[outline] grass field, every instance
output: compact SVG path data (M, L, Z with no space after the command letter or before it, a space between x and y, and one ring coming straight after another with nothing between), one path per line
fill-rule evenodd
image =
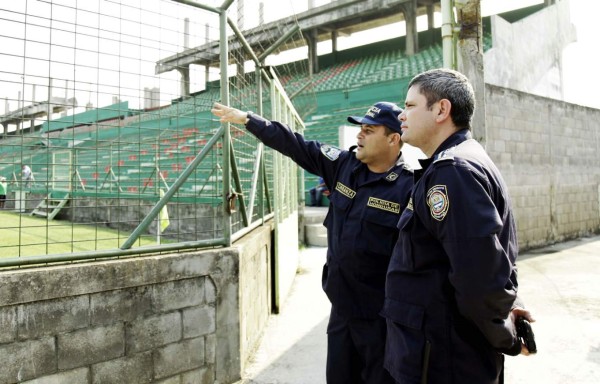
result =
M88 251L118 249L129 236L129 232L119 231L100 226L92 226L88 224L78 224L65 221L51 220L8 211L0 211L0 258L21 257L71 253ZM156 238L146 237L137 242L135 246L156 244Z

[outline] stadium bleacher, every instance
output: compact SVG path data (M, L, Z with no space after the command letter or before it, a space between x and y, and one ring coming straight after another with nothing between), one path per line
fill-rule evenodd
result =
M171 184L195 157L218 128L219 124L210 113L211 104L219 98L219 90L215 87L190 97L175 100L169 105L149 110L132 110L121 104L100 109L96 114L87 110L84 116L74 116L46 124L43 136L37 133L3 139L0 151L0 174L12 178L20 173L20 162L27 162L32 165L34 174L50 174L53 163L52 153L67 151L72 152L71 173L76 176L74 188L81 192L98 191L126 195L155 194L161 183ZM325 67L310 78L308 73L297 75L281 74L281 80L288 94L293 94L309 81L316 92L316 108L305 120L306 129L304 133L307 138L334 145L339 145L338 126L345 124L347 115L362 115L374 101L385 100L400 103L410 77L422 71L442 65L442 48L440 43L434 43L414 55L406 56L401 48L387 49L374 45L367 49L357 48L350 58ZM220 200L218 183L223 175L215 166L221 153L222 142L211 153L213 160L199 166L195 173L181 188L180 195L197 196L199 192ZM242 172L249 178L251 172L252 154L234 148ZM232 133L233 144L244 148L244 140L254 140L242 130ZM317 182L316 175L305 174L305 191ZM233 89L232 100L245 100L256 96L236 94ZM491 36L485 36L484 49L491 47ZM97 121L90 121L91 116L102 117ZM22 152L24 148L30 148L26 156Z

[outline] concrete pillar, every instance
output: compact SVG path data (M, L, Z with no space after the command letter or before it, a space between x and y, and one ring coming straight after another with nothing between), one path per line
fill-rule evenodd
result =
M240 31L244 31L244 0L238 0L237 5L237 26Z
M434 6L432 5L427 5L426 9L427 13L428 30L430 30L434 28L435 27L434 18Z
M190 84L189 67L185 67L177 68L178 72L181 74L180 87L180 96L183 97L188 97L190 93Z
M337 52L337 45L338 31L336 30L332 30L334 31L331 31L332 51L333 53Z
M403 10L404 17L406 24L406 40L405 55L414 55L418 50L418 39L416 18L417 6L417 0L411 0L402 6Z
M208 44L210 40L210 28L209 23L205 23L205 44L209 45ZM208 89L209 77L210 72L209 69L210 69L209 65L205 65L205 85L204 89Z
M189 85L190 81L189 76L189 66L182 68L178 68L179 73L181 74L180 91L180 96L183 97L189 96L190 91L189 90ZM186 17L184 20L184 27L183 46L184 50L189 49L189 28L190 20Z
M485 123L486 110L485 101L484 67L483 54L482 28L480 0L467 0L462 7L457 8L457 23L461 28L458 36L457 59L457 69L467 77L473 85L476 101L476 107L472 123L472 127L473 137L477 140L485 147L487 138L487 131Z
M318 37L318 33L316 29L312 30L305 34L307 42L308 50L309 75L319 72L318 64L317 47Z
M189 48L189 26L190 22L189 18L186 17L184 20L184 39L183 46L184 50Z

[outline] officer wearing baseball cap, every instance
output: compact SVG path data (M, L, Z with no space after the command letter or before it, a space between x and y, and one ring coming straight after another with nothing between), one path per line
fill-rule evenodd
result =
M328 240L327 258L323 271L322 286L332 305L328 326L328 348L326 374L328 384L364 383L369 384L393 384L394 380L383 367L386 332L386 322L379 314L383 306L385 278L391 254L398 235L397 222L408 201L413 182L412 171L405 165L401 151L402 146L399 116L402 110L391 102L378 102L369 108L364 117L349 116L347 121L361 126L357 138L357 144L348 150L306 139L282 123L268 120L258 115L215 103L211 112L223 122L242 124L263 143L289 157L308 172L322 177L330 193L329 211L324 223L327 228Z
M400 124L398 117L403 111L396 104L388 102L378 102L368 109L364 117L350 116L347 119L350 123L360 125L364 124L373 125L384 125L392 130L401 134Z

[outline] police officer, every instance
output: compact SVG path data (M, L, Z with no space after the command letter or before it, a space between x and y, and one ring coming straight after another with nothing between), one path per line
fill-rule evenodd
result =
M507 188L500 173L481 145L471 137L470 126L474 108L473 90L466 77L456 71L437 69L419 74L410 81L404 109L400 116L403 141L421 149L429 158L420 161L422 169L416 170L414 188L407 208L402 214L398 225L400 232L387 273L385 304L382 313L388 320L388 327L385 366L398 383L467 383L488 384L502 382L504 354L513 355L528 352L516 336L515 317L523 316L532 321L531 315L517 303L517 277L515 265L518 250L516 230Z
M379 313L383 305L385 277L392 250L398 235L396 224L408 200L412 183L412 173L403 160L401 153L400 124L397 117L402 111L397 105L387 102L378 102L369 109L364 117L349 116L347 121L361 126L356 145L348 151L314 141L308 141L279 122L269 121L259 116L215 103L212 112L223 122L242 124L263 143L289 157L307 171L322 177L330 192L330 207L324 223L328 231L327 259L323 272L323 288L332 304L328 327L327 382L331 384L349 384L354 383L385 384L394 382L383 367L386 323Z

